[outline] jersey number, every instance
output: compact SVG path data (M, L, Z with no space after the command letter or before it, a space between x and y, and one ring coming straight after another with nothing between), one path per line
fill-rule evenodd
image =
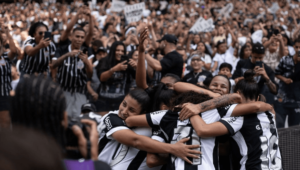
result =
M188 142L191 140L191 145L201 145L200 138L196 133L194 129L191 128L193 127L185 126L180 126L175 129L174 130L174 134L173 138L171 142L171 144L174 144L181 140L181 139L189 137L191 138ZM192 161L193 165L201 165L202 163L202 159L201 154L199 159L193 158L192 157ZM175 161L175 157L172 156L172 162L174 162ZM201 148L197 148L193 150L196 150L201 151Z
M281 169L282 165L281 164L281 160L278 156L277 158L277 152L279 152L278 147L278 140L277 136L273 134L269 139L265 136L261 136L260 138L262 145L261 144L262 154L260 158L262 162L261 167L262 165L262 169L269 169L270 162L271 160L271 169ZM269 158L268 156L269 154Z

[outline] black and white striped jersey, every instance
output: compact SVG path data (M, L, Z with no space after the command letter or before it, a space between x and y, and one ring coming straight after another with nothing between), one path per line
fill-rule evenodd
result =
M190 164L179 158L172 156L168 162L167 169L170 170L219 170L218 161L218 142L215 137L207 138L200 138L192 126L189 119L182 121L179 120L179 113L171 111L164 110L151 113L146 115L148 124L153 128L157 128L159 125L159 130L153 133L152 139L157 140L161 142L171 143L175 143L184 138L190 137L190 140L185 144L190 145L202 145L199 149L202 153L200 159L189 158L194 164ZM224 108L218 110L215 109L198 114L203 118L206 123L212 123L220 120L221 117L224 116Z
M8 59L8 54L9 53L5 52L0 57L0 96L9 96L11 89L12 89L11 84L12 79L11 76L11 62L9 58Z
M162 167L160 166L153 168L149 168L146 163L147 152L139 150L135 148L124 145L115 140L112 136L112 134L120 130L129 129L125 124L124 120L121 119L118 115L118 111L113 111L102 117L100 124L98 126L98 131L100 134L99 149L99 153L98 159L109 164L113 170L158 170ZM136 128L131 130L137 133L135 134L151 137L152 133L151 128Z
M78 57L67 57L63 62L58 68L57 78L59 83L63 89L64 90L70 92L74 92L83 93L83 95L86 91L86 84L88 80L87 76L84 62ZM71 45L67 45L69 46L63 46L58 48L55 54L55 57L53 57L53 60L56 60L63 55L67 53L72 51L71 49ZM92 58L94 56L89 54L88 53L89 58L88 59Z
M43 73L49 71L49 63L52 55L53 57L56 51L56 48L54 44L55 43L50 42L50 44L48 47L40 49L38 53L35 54L35 56L29 56L29 55L25 53L23 60L22 58L21 69L22 71L27 74L39 73ZM24 42L24 50L27 46L31 46L33 47L37 46L36 42L34 38L30 38Z
M275 120L271 112L263 112L242 117L229 117L236 106L237 105L231 105L225 117L220 120L226 127L239 147L242 158L240 161L241 166L240 170L282 170L282 165L281 156L278 143L278 135Z

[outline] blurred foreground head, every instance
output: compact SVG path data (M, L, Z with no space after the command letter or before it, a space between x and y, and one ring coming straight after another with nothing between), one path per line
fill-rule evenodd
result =
M42 170L63 170L64 168L62 161L62 156L61 151L57 144L50 138L40 133L24 128L20 128L14 127L12 131L10 130L4 130L0 131L0 138L5 140L0 140L0 169L11 170Z
M13 127L17 125L23 126L37 130L42 132L47 135L53 137L62 147L65 144L64 139L64 127L67 127L66 103L63 91L60 86L55 83L50 79L42 76L37 76L25 77L21 80L16 88L14 97L12 97L11 106L11 118Z

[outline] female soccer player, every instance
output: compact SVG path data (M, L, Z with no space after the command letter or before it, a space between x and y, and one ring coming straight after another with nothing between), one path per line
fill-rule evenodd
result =
M238 144L242 158L240 161L241 167L239 168L245 170L260 169L264 170L271 169L278 170L282 169L281 157L278 142L278 135L274 117L274 110L263 112L257 112L257 114L253 114L242 117L230 117L239 111L245 111L246 107L234 104L229 107L225 117L218 122L210 124L206 124L201 117L196 115L190 118L192 124L200 137L208 137L219 136L227 134L230 134L237 144ZM253 77L256 74L251 70L247 70L244 75L244 79L238 82L235 88L235 92L239 93L242 97L242 103L253 103L257 100L259 93L258 86Z
M102 118L103 119L98 127L98 131L100 132L99 153L98 159L107 163L111 166L113 170L134 169L144 170L145 169L149 169L146 164L145 157L146 159L147 152L164 153L170 153L190 162L187 158L188 157L198 158L199 156L192 154L200 154L200 151L191 150L194 148L198 148L200 145L184 145L183 143L190 139L185 139L175 144L164 144L148 138L153 134L150 128L141 128L129 129L125 124L124 120L132 116L141 114L145 112L149 104L150 99L147 93L144 90L136 89L129 92L129 93L120 104L119 110L110 112ZM161 168L159 166L155 169Z

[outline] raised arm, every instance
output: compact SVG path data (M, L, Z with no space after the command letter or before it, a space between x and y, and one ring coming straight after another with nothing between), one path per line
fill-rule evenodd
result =
M142 32L139 38L139 44L140 44L138 48L139 53L139 57L136 70L136 81L137 87L144 89L148 88L148 86L146 80L146 75L145 60L145 49L146 45L145 42L147 38L148 40L148 30L146 27Z
M85 43L86 45L90 45L92 41L93 34L94 24L95 26L93 16L92 17L90 9L86 9L88 10L87 15L89 18L89 30L85 39Z
M6 34L8 41L9 39L9 44L10 52L8 53L8 57L11 61L13 59L18 52L17 48L12 37L9 32L8 28L5 24L5 26L2 26L2 31L3 29L5 34Z
M83 9L81 7L77 12L75 16L73 16L71 20L67 25L65 32L64 30L60 38L60 41L64 41L67 40L70 33L72 29L76 23L78 19L79 15L81 15L83 13Z
M221 97L220 96L220 94L215 93L211 91L200 87L189 83L182 82L178 82L174 84L174 87L173 85L175 91L179 93L189 92L190 91L194 91L200 94L204 94L208 95L213 98Z
M182 109L179 116L180 120L184 120L194 115L198 115L199 113L203 112L220 107L224 107L230 105L230 104L241 103L242 100L240 95L236 93L232 93L234 94L229 94L213 99L207 101L199 104L186 103L181 106Z

